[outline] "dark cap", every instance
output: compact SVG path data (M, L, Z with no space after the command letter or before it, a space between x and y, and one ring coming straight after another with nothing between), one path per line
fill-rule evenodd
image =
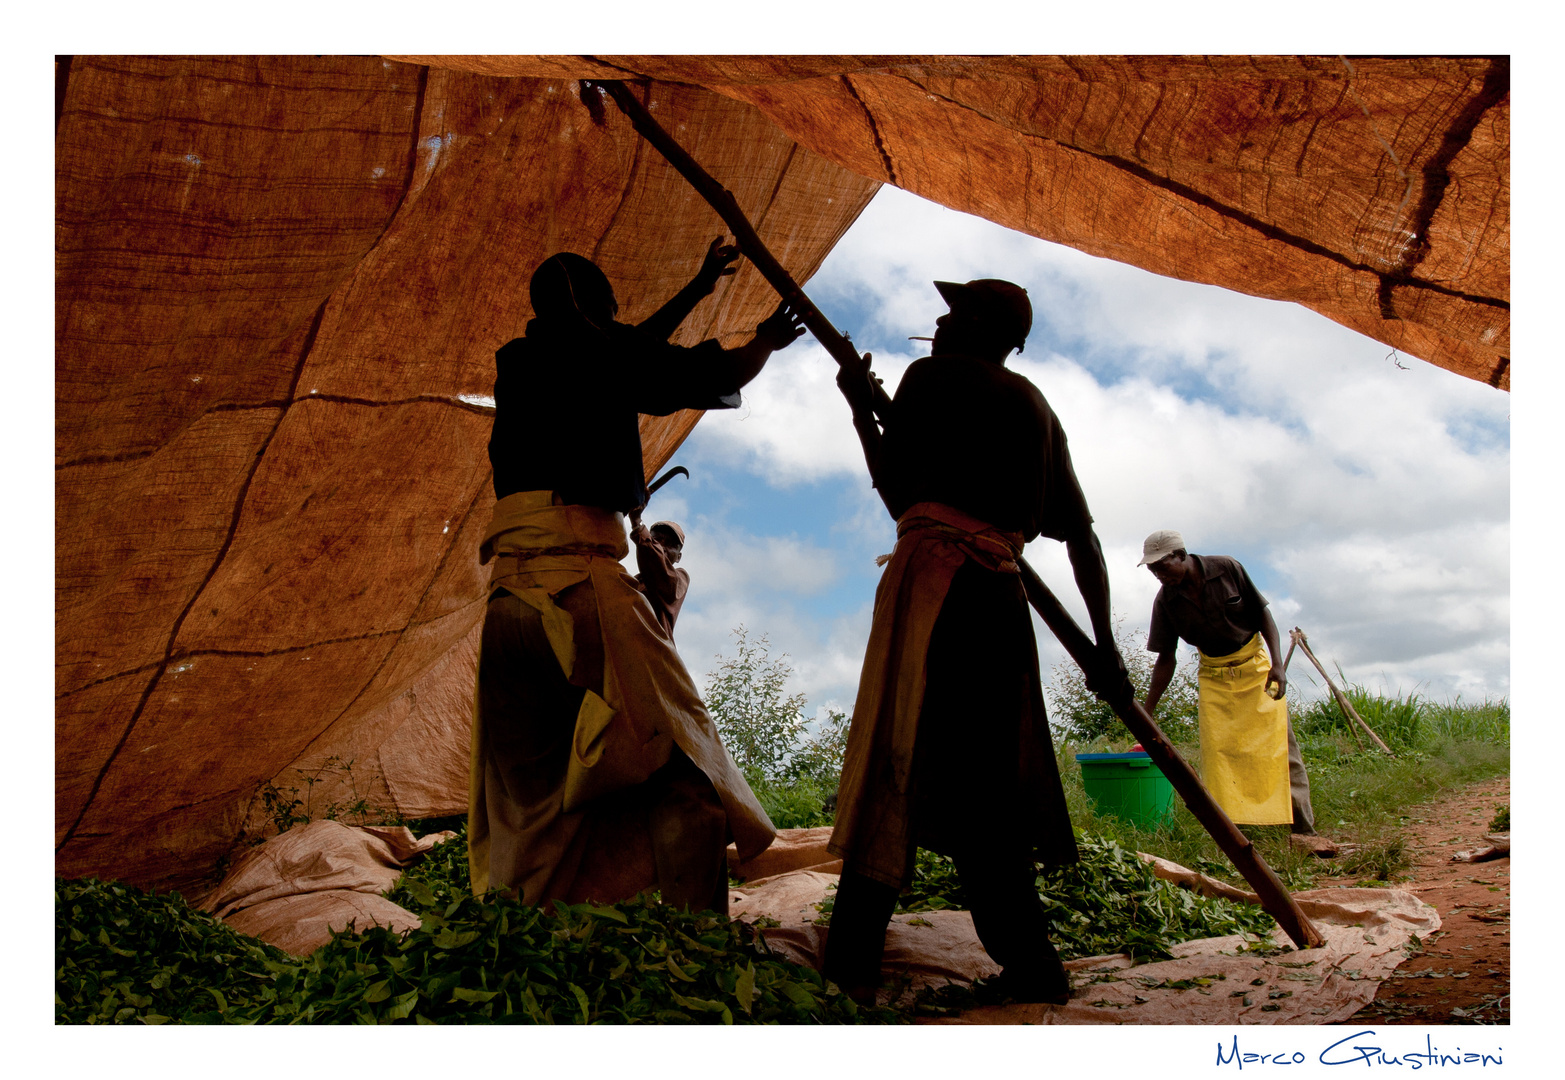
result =
M1032 308L1026 290L1008 281L997 279L976 279L965 283L937 281L933 283L951 309L969 311L990 323L1003 340L1020 351L1032 325Z

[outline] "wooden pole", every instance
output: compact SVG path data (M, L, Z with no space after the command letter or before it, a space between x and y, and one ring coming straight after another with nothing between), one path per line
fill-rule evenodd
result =
M1303 632L1296 627L1290 633L1290 646L1288 652L1289 659L1298 645ZM1368 752L1357 728L1350 723L1349 729L1360 752ZM1287 666L1286 661L1283 669L1286 675Z
M612 98L634 126L710 204L732 232L740 248L783 299L795 309L815 337L840 364L860 359L851 342L830 323L765 246L732 196L671 138L622 82L583 81L584 92L597 85ZM1109 702L1168 777L1185 802L1256 891L1265 910L1273 916L1299 948L1317 947L1325 942L1261 856L1219 808L1142 707L1133 698L1123 705ZM1094 660L1095 646L1026 563L1019 559L1029 600L1084 671Z
M706 200L724 221L742 251L783 300L798 312L804 324L839 364L859 361L859 355L851 343L812 302L761 240L732 194L705 171L657 122L623 81L583 81L583 91L596 86L608 94L630 121L636 131L657 149Z
M1325 680L1336 701L1350 719L1360 725L1364 730L1386 754L1395 756L1390 749L1359 715L1345 695L1335 684L1323 666L1310 649L1305 635L1297 626L1292 633L1306 656L1314 665Z
M1256 892L1263 908L1273 917L1300 949L1324 945L1323 938L1249 839L1243 835L1206 790L1195 773L1165 737L1153 718L1132 695L1119 702L1104 698L1137 739L1192 812ZM1096 661L1097 648L1026 561L1018 557L1025 592L1036 611L1083 671Z

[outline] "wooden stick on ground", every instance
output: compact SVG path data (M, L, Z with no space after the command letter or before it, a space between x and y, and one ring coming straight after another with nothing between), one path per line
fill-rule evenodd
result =
M1334 683L1324 667L1310 649L1305 634L1296 626L1290 636L1296 640L1306 656L1322 675L1335 699L1346 715L1360 726L1386 754L1395 756L1390 749L1359 715L1345 695Z
M1266 909L1300 949L1320 946L1324 940L1249 840L1244 837L1205 791L1196 775L1171 746L1146 711L1132 698L1126 706L1114 706L1121 718L1143 744L1198 819L1254 889ZM858 352L816 307L765 246L737 204L736 200L670 137L622 82L584 82L583 92L600 86L629 118L636 131L653 144L712 206L734 235L740 248L779 294L800 313L803 322L839 364L858 360ZM1083 670L1095 659L1096 648L1025 561L1019 560L1030 601Z

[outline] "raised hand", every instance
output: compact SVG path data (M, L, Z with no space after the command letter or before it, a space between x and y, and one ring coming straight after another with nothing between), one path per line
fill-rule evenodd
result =
M756 327L756 338L766 343L774 351L785 348L805 332L801 314L784 300L772 313Z
M713 292L720 277L733 275L737 269L736 263L740 253L738 246L722 244L723 238L720 234L711 242L695 279L707 293Z

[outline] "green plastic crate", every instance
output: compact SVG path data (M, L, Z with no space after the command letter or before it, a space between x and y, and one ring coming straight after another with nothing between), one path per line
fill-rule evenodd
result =
M1115 816L1139 826L1156 826L1172 812L1174 792L1172 785L1144 752L1077 754L1076 759L1080 767L1086 794L1099 814Z

